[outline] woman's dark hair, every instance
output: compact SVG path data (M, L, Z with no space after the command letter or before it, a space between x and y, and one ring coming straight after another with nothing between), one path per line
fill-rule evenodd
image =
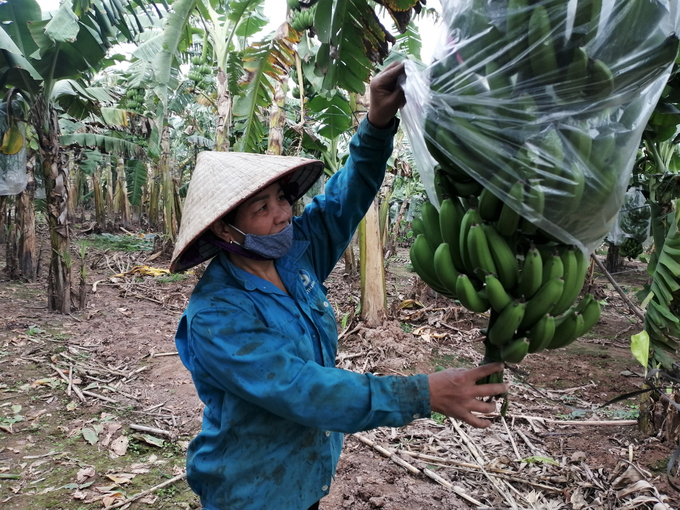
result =
M224 223L231 225L234 223L236 218L238 207L236 207L221 217L220 220Z

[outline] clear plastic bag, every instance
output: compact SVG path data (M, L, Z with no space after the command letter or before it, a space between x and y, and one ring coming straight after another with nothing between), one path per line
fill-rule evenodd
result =
M678 52L679 10L677 2L668 0L603 0L601 12L591 8L599 2L588 0L442 0L444 42L435 62L423 72L407 62L404 88L408 102L402 114L423 183L431 199L436 204L434 169L437 163L460 196L473 195L484 186L550 236L592 252L610 231L623 200L642 132L660 96Z
M640 189L636 188L629 188L625 194L622 207L618 213L612 229L607 235L607 240L616 246L620 246L628 239L632 239L642 246L646 245L650 239L651 223L651 209L644 195Z
M20 194L27 186L26 159L26 150L25 145L16 154L10 155L0 153L0 196ZM0 141L8 128L8 124L6 110L6 102L0 105ZM14 115L20 115L20 110L15 102L14 111ZM25 130L20 122L19 127L25 137Z

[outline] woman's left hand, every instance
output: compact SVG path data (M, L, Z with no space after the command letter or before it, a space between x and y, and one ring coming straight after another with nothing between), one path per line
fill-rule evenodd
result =
M403 62L394 62L387 67L372 79L370 86L370 103L368 117L369 122L376 128L385 128L390 125L399 108L403 106L406 102L403 90L398 83L399 78L404 72L404 66Z

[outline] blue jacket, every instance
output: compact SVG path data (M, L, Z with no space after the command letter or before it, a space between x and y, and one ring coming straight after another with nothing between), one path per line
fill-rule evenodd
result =
M190 444L187 459L187 479L207 510L249 509L305 510L328 493L342 446L343 434L384 426L398 427L430 414L428 381L426 375L378 377L335 368L337 341L336 320L322 284L343 253L381 185L396 126L380 131L364 121L351 141L348 162L327 182L325 195L317 196L300 217L293 218L295 240L290 253L274 262L289 296L272 284L233 266L225 251L215 257L196 286L178 327L176 342L182 362L190 371L198 393L205 406L202 431Z

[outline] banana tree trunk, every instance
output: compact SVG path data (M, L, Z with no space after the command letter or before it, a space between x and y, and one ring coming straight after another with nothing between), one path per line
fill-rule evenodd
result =
M46 191L47 209L47 219L50 232L51 254L47 293L48 297L48 309L67 314L71 312L71 264L68 213L68 170L61 162L60 154L58 117L56 110L40 95L31 110L32 122L37 134Z
M79 193L74 161L74 157L73 152L66 152L67 156L67 164L69 179L69 186L68 209L72 217L74 217L76 213Z
M34 208L35 188L35 181L33 170L35 158L31 158L27 163L27 185L25 190L18 195L16 204L18 229L17 250L18 266L23 277L30 281L35 281L36 269L35 265L36 255L35 206Z
M95 210L95 222L102 228L105 224L104 201L101 180L101 167L98 165L91 177Z
M607 245L607 254L605 264L607 271L611 274L619 272L621 268L623 260L620 254L620 247L608 242Z
M404 200L401 205L399 210L394 224L391 233L388 237L388 244L387 249L391 249L395 254L397 250L397 242L400 231L400 226L404 215L409 204L408 200Z
M114 185L112 167L110 159L108 155L105 159L104 175L105 193L105 220L107 223L112 220L115 211L114 202Z
M227 75L221 67L218 67L216 80L217 86L217 117L216 124L215 151L229 151L229 127L231 123L232 107L232 97L230 91L228 90Z
M359 263L361 283L361 316L371 328L382 324L387 314L387 299L385 282L383 253L381 239L381 232L377 200L374 200L366 215L359 225L359 238L360 250ZM367 114L370 99L367 91L365 95L350 94L350 107L353 113L355 128Z
M386 317L387 308L384 267L382 253L382 246L380 234L379 213L376 199L374 200L365 217L360 224L359 229L360 259L361 291L361 315L369 327L376 327L382 324Z
M282 155L283 137L286 117L285 114L285 92L282 82L276 81L274 84L275 91L273 101L270 108L270 118L268 146L267 153L274 155Z
M158 228L159 222L159 208L160 186L160 169L158 161L157 162L152 163L152 177L148 211L149 223L151 227Z
M159 164L162 180L163 212L164 233L166 237L175 241L178 230L178 225L175 204L175 189L170 162L170 151L169 128L166 126L163 131L161 143L162 153Z
M124 160L119 157L116 169L117 180L116 183L116 191L114 197L116 219L119 219L124 226L129 226L131 218L130 209L130 205L127 192L127 185Z
M357 265L356 258L354 253L353 244L355 242L351 241L344 253L345 273L352 275L356 274L357 269Z
M4 244L6 241L6 230L7 221L6 223L7 209L7 205L8 197L3 195L4 196L0 196L0 244Z

